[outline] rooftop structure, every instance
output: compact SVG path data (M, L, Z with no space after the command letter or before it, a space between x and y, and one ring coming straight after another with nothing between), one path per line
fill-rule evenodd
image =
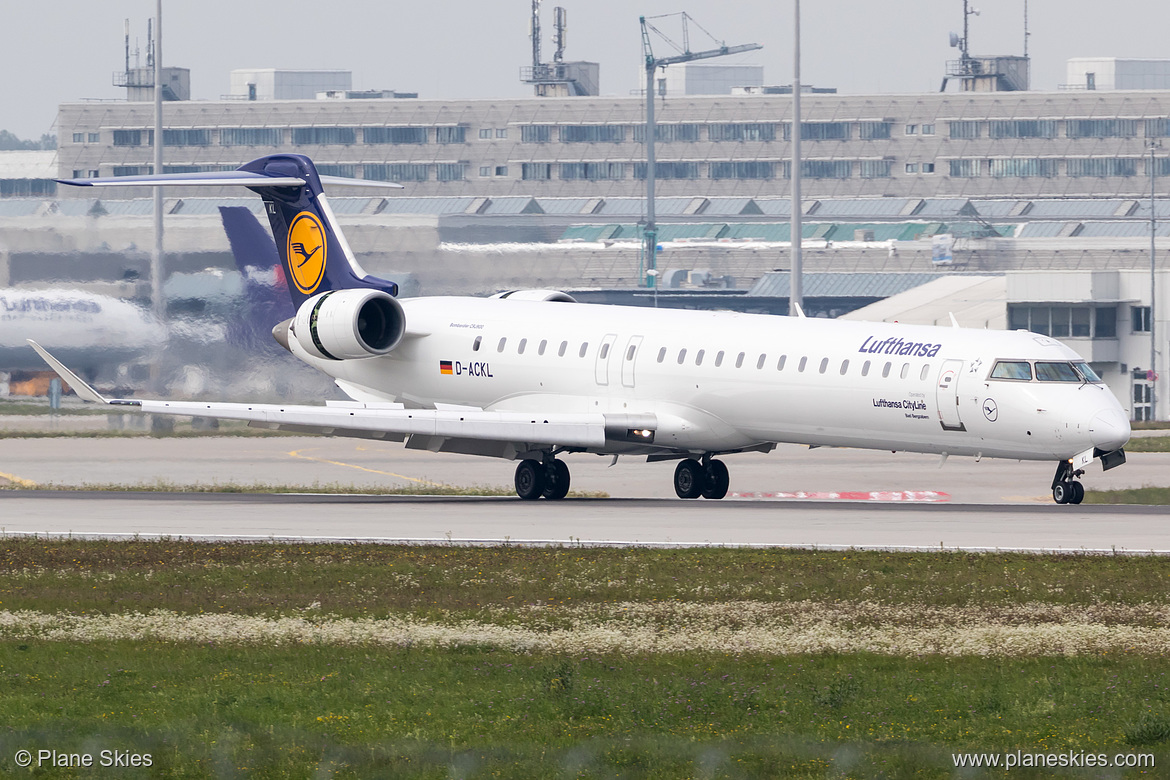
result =
M1070 58L1067 62L1067 77L1063 89L1106 90L1170 90L1170 59L1135 59L1111 57Z

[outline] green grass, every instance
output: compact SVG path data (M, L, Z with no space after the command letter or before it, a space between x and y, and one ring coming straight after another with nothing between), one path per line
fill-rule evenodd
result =
M299 494L362 495L516 497L515 488L507 486L477 485L455 485L427 482L393 487L375 486L357 486L347 483L313 483L309 485L296 485L264 483L178 483L160 479L150 483L85 483L78 485L61 485L53 483L22 484L18 483L0 483L0 490L30 490L54 492L155 492L178 493L253 494ZM569 491L568 498L607 498L609 494L602 491Z
M1091 490L1086 492L1084 502L1092 504L1133 504L1156 505L1170 505L1170 487L1144 486L1140 488L1111 490Z
M1148 437L1139 437L1131 438L1124 448L1128 453L1153 452L1170 452L1170 436L1152 436Z

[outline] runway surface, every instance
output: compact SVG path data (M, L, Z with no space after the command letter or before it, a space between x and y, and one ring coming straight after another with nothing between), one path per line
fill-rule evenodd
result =
M568 456L575 488L608 492L614 498L527 502L512 498L423 498L366 496L0 492L0 528L4 533L151 534L193 537L490 541L573 543L709 544L841 547L1170 551L1170 520L1166 508L1054 506L1047 492L1054 464L952 458L940 470L938 457L861 451L783 447L768 455L727 456L733 491L758 495L786 491L930 491L947 495L948 503L828 502L730 498L718 502L677 500L671 488L672 463L649 464L625 458L609 469L609 458ZM11 483L149 485L161 480L174 484L217 483L288 485L338 484L359 487L441 482L453 484L509 485L515 464L499 460L408 451L395 444L319 438L224 438L184 439L11 439L0 442L0 478ZM1163 484L1170 473L1170 454L1134 454L1127 465L1104 474L1095 465L1085 479L1090 488Z

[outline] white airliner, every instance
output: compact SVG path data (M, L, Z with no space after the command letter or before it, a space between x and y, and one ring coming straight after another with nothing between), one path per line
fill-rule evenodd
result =
M152 413L240 419L258 427L406 442L407 448L486 455L518 460L514 485L521 498L561 498L569 491L569 470L558 454L578 452L678 460L673 484L679 497L719 499L728 493L729 471L717 455L770 451L780 442L1057 462L1051 489L1057 503L1079 503L1085 493L1079 478L1096 457L1106 469L1123 463L1131 428L1120 404L1082 358L1058 341L1032 333L579 304L557 291L525 290L488 298L440 297L397 300L395 284L365 275L345 241L320 185L337 182L319 175L308 157L278 154L253 161L232 172L64 181L81 186L244 185L263 197L297 311L272 333L295 357L335 378L352 402L305 406L106 399L41 349L42 356L86 399Z
M146 310L126 300L75 290L45 290L8 288L0 290L0 371L45 369L43 363L21 335L32 333L62 359L91 375L103 368L149 357L151 351L160 348L166 341L166 328Z

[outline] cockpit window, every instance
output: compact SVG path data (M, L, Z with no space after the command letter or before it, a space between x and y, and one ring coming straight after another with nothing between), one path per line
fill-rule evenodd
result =
M1063 362L1046 362L1036 361L1036 376L1039 381L1058 382L1082 382L1081 377L1071 363Z
M1074 368L1080 373L1084 381L1092 383L1102 383L1103 381L1087 363L1081 362L1074 364Z
M996 379L1004 379L1030 381L1032 377L1030 362L1025 361L1011 361L1001 360L996 363L992 370L990 377Z

